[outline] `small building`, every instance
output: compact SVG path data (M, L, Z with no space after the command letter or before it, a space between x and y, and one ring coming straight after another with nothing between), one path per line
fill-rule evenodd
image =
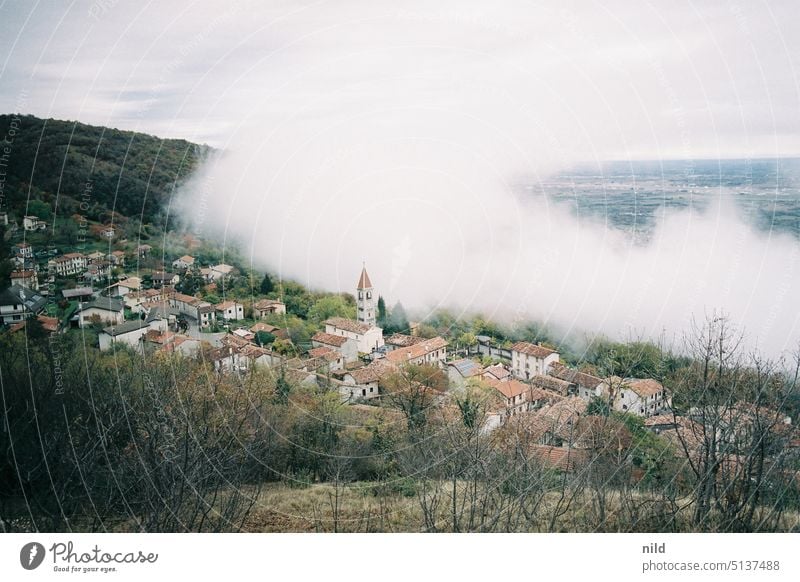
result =
M344 357L338 352L329 347L323 346L319 347L313 348L308 351L308 356L313 359L320 359L326 362L327 371L330 372L336 371L344 369Z
M34 270L23 270L21 271L13 271L10 275L10 279L11 283L25 287L35 291L39 291L39 286L38 273Z
M44 230L47 226L45 221L40 220L37 216L33 215L28 215L23 217L23 229L26 231L31 231Z
M141 244L137 246L136 252L139 258L147 258L152 250L151 245L147 244Z
M573 384L572 392L585 400L590 401L600 395L605 381L601 378L571 369L559 363L551 366L550 375Z
M15 245L13 250L14 256L19 258L23 260L32 260L34 257L34 252L33 248L28 242L22 242L16 245Z
M105 297L101 296L88 303L80 306L76 316L79 327L83 327L96 321L110 325L121 325L124 321L124 307L122 301L114 298Z
M180 257L172 262L173 268L184 271L193 267L195 263L195 258L189 255L185 255Z
M135 320L125 321L117 325L112 325L105 328L101 331L98 337L99 341L99 347L101 351L108 350L115 346L120 344L128 346L135 349L141 349L140 340L149 331L149 324L143 320L137 319Z
M610 378L608 384L603 385L601 391L603 396L608 396L609 385L613 386L612 406L614 410L630 413L639 416L644 417L657 416L669 408L671 404L666 391L662 384L653 379L644 379L628 378L621 380L617 378Z
M470 378L480 378L483 372L483 368L476 361L469 359L462 359L453 361L447 363L448 379L457 386L463 387Z
M139 277L128 277L106 288L108 295L115 297L123 297L128 294L133 292L140 291L142 282Z
M214 281L220 280L230 276L233 274L234 268L233 266L225 264L219 264L210 267L209 274L209 278Z
M124 266L125 262L125 255L124 251L120 250L115 250L110 253L106 257L113 266Z
M0 293L0 324L7 325L24 321L26 318L38 315L44 308L46 304L46 300L44 297L32 290L22 286L14 284Z
M376 398L380 395L379 388L379 384L382 378L394 372L396 368L384 359L380 359L372 362L368 365L354 370L348 371L343 377L343 382L339 387L342 397L347 401Z
M511 379L511 373L502 363L487 367L483 372L482 377L487 380L504 382Z
M396 349L391 351L386 354L386 359L395 365L412 364L425 364L443 366L446 359L446 353L447 341L440 337L430 338L406 348Z
M386 351L392 351L399 348L407 348L421 342L425 339L417 336L408 335L399 333L396 333L385 339Z
M272 314L286 314L286 307L284 303L277 300L267 299L263 299L253 303L253 318L260 319Z
M90 301L92 298L94 293L92 287L78 287L71 289L63 289L61 293L65 300Z
M548 373L551 366L555 363L559 363L559 355L556 351L546 347L526 342L518 342L512 346L511 350L512 356L512 373L514 377L523 380L528 380L535 375L544 375Z
M173 286L177 284L180 280L180 277L176 274L163 271L154 271L150 276L153 286L153 287L160 288L168 285Z
M214 306L217 319L221 319L226 322L231 321L236 321L244 319L244 306L240 303L231 300L227 300Z
M504 382L492 381L488 382L494 389L500 398L502 405L502 421L521 413L527 411L531 387L517 380L512 379Z

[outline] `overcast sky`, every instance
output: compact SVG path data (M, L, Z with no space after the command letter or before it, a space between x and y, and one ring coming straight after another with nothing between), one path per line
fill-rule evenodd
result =
M449 111L462 120L496 127L514 141L522 134L537 134L542 146L532 152L540 162L557 164L576 159L797 155L800 151L800 89L796 67L800 64L799 8L795 0L764 2L535 2L403 1L131 2L38 2L15 0L0 3L0 109L106 125L231 147L240 128L256 118L272 125L341 123L366 111L383 111L386 125L413 123L419 109Z

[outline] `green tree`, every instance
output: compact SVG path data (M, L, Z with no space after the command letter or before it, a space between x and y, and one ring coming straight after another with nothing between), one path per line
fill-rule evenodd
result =
M406 312L403 306L399 301L394 305L389 316L385 330L387 334L398 333L409 333L410 325Z
M50 205L46 203L39 200L31 200L28 205L27 213L38 217L43 220L48 221L52 218L52 213Z
M387 311L385 301L383 297L379 295L377 303L377 323L378 327L385 328L387 320Z
M269 274L265 273L260 285L260 292L265 295L271 293L274 289L274 285L272 280Z
M276 341L276 336L268 332L262 331L258 331L255 335L256 342L259 346L263 346L271 344Z
M13 263L11 260L11 253L10 246L5 237L5 227L0 225L0 290L7 288L10 284L10 275L13 270Z
M356 313L354 307L348 304L345 298L340 295L328 295L317 300L308 311L307 317L311 321L318 324L332 317L342 317L351 319L355 318Z

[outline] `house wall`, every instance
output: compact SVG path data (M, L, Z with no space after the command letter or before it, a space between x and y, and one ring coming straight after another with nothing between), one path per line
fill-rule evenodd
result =
M356 384L355 379L349 374L344 375L344 383L339 386L339 392L345 400L372 399L379 396L379 389L377 381L364 384Z
M520 352L512 351L512 373L517 379L528 380L535 375L544 375L548 373L551 366L559 361L559 355L555 353L549 355L545 358L540 358Z
M140 329L132 331L128 333L118 335L114 337L102 331L99 335L99 346L101 351L107 350L117 344L124 344L136 349L140 349L141 345L140 338L145 335L150 328L146 326Z
M80 328L92 322L91 321L96 314L100 319L100 321L106 324L121 324L124 320L124 312L114 312L93 307L80 312L79 322Z

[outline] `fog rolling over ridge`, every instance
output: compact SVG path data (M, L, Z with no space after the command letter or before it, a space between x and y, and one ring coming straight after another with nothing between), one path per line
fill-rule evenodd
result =
M569 341L597 332L624 339L633 335L678 337L691 320L721 309L746 331L750 342L772 356L795 349L800 333L797 299L800 294L800 243L789 234L758 230L729 197L713 197L707 209L668 209L658 214L647 241L640 241L594 216L576 215L568 204L554 202L548 197L521 193L502 179L503 172L484 158L442 141L410 139L328 152L323 148L304 148L302 156L286 155L277 169L258 160L280 155L277 150L242 157L232 152L212 161L182 196L186 215L197 232L239 243L255 267L266 268L314 287L352 292L362 259L368 264L372 280L390 304L398 300L422 314L439 307L479 313L508 322L534 319L548 324Z
M752 35L753 52L741 53L740 15L718 7L698 16L694 8L655 18L644 8L611 14L597 7L580 13L520 11L512 18L493 12L430 13L420 6L417 11L321 13L314 24L295 28L291 15L276 26L284 43L251 67L232 88L238 119L219 146L223 149L179 195L174 208L196 232L239 243L255 265L314 287L352 292L363 260L374 283L390 305L397 299L420 315L441 306L508 321L539 320L569 339L600 332L619 339L632 335L678 337L695 319L719 309L727 313L764 352L774 356L796 348L800 333L796 298L800 296L800 243L788 234L754 228L728 194L712 195L705 209L668 209L658 214L646 243L544 195L553 176L577 163L607 159L781 156L796 153L798 120L791 114L780 122L766 113L777 94L797 101L792 68L797 41L774 48L775 35ZM752 15L751 31L775 26L773 21Z

